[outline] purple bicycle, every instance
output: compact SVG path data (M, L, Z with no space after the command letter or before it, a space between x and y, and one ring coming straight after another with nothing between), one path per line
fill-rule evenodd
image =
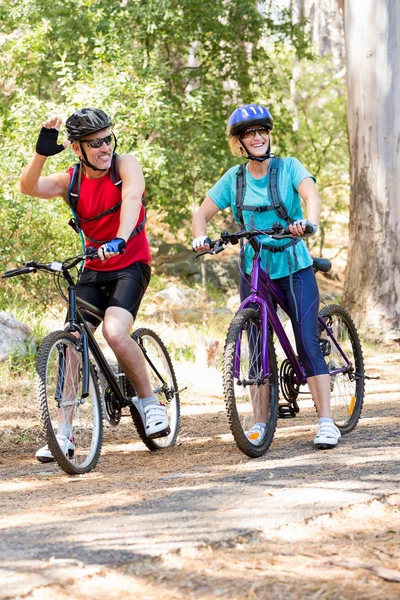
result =
M253 266L251 277L251 294L241 304L229 327L225 343L223 376L225 403L233 436L239 449L251 458L264 455L270 446L276 429L278 417L285 418L295 417L299 411L298 398L301 386L306 384L305 372L287 335L277 312L278 305L287 315L287 309L281 292L262 267L260 255L261 245L257 237L260 233L278 239L293 237L288 230L278 223L270 229L261 231L242 231L231 234L223 232L218 240L211 242L210 251L198 254L217 254L224 250L229 243L236 244L245 238L254 250ZM364 372L364 360L359 336L350 315L339 305L329 304L320 310L318 318L320 345L330 373L332 419L344 435L354 429L360 417L364 398L364 380L368 378ZM263 439L255 444L248 438L247 433L256 421L266 423ZM328 272L332 266L328 259L313 258L314 271ZM279 366L274 344L274 333L286 357ZM279 402L279 384L283 395L283 401Z

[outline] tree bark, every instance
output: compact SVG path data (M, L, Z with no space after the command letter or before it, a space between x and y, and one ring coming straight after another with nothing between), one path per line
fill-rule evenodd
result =
M359 326L376 332L386 341L400 341L400 243L399 221L400 217L400 113L399 109L400 87L400 2L396 0L345 0L345 32L347 63L348 109L348 127L351 185L349 233L349 252L345 278L344 301Z

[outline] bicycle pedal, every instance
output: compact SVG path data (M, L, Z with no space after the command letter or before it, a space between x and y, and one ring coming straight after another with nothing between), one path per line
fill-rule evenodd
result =
M151 435L146 436L150 439L155 439L164 437L168 436L171 432L171 430L169 426L168 427L168 428L164 430Z
M296 413L292 407L288 404L289 405L279 405L278 408L278 418L287 419L296 417Z

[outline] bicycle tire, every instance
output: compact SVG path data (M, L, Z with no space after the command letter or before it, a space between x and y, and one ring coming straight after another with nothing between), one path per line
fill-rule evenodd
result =
M268 330L268 345L270 374L269 381L269 396L268 415L262 419L266 426L261 443L255 444L247 437L247 433L255 421L253 413L253 405L260 402L265 403L261 385L240 384L238 380L243 381L248 377L248 381L254 379L256 370L258 376L262 376L261 369L261 318L258 309L246 308L236 314L231 323L228 331L224 351L224 367L223 378L225 403L232 434L239 449L248 456L254 458L264 455L267 451L273 439L277 424L279 393L279 377L277 360L271 332ZM237 370L239 341L240 345L239 369Z
M365 389L364 376L364 361L361 343L355 324L347 311L340 306L332 304L322 308L319 314L334 335L340 346L354 367L354 372L341 373L331 376L331 410L332 418L342 434L347 434L355 428L360 418L364 400ZM327 346L325 340L329 339L323 328L319 323L319 334L320 342L329 371L345 366L345 362L335 345L331 341Z
M143 422L135 406L130 407L131 415L139 435L143 442L149 450L157 450L169 447L175 444L179 432L180 418L180 401L177 381L174 368L169 354L161 338L152 330L148 328L140 328L132 333L131 337L147 352L151 360L164 380L166 385L160 385L160 378L146 361L148 375L156 395L159 399L166 407L169 420L170 432L167 436L152 439L146 436ZM127 386L133 389L132 384L127 377L126 382ZM132 395L127 389L127 396Z
M37 391L39 403L39 416L43 432L50 450L55 460L63 471L70 475L83 474L89 472L96 466L101 452L103 427L100 394L97 377L93 366L89 364L89 396L82 400L82 353L76 349L77 339L71 334L64 331L58 331L50 334L45 338L40 348L36 365L37 377ZM65 416L63 422L72 425L72 436L75 449L66 456L60 446L56 436L60 431L59 417L63 410Z

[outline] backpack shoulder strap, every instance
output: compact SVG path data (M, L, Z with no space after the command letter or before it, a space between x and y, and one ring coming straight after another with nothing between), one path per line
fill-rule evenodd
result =
M74 165L73 171L68 189L67 200L68 200L68 204L72 210L76 211L77 206L79 197L81 178L81 162Z
M244 227L243 212L243 202L245 194L246 184L246 175L245 170L246 162L240 165L236 175L237 175L236 182L236 206L239 223Z
M118 154L114 152L113 155L110 170L110 177L113 184L120 190L122 189L122 179L121 179L117 165L118 158Z
M274 209L280 218L286 221L287 224L291 224L293 221L288 215L286 208L283 202L279 188L279 174L281 166L281 159L277 157L273 157L271 163L268 181L268 190L271 201Z

